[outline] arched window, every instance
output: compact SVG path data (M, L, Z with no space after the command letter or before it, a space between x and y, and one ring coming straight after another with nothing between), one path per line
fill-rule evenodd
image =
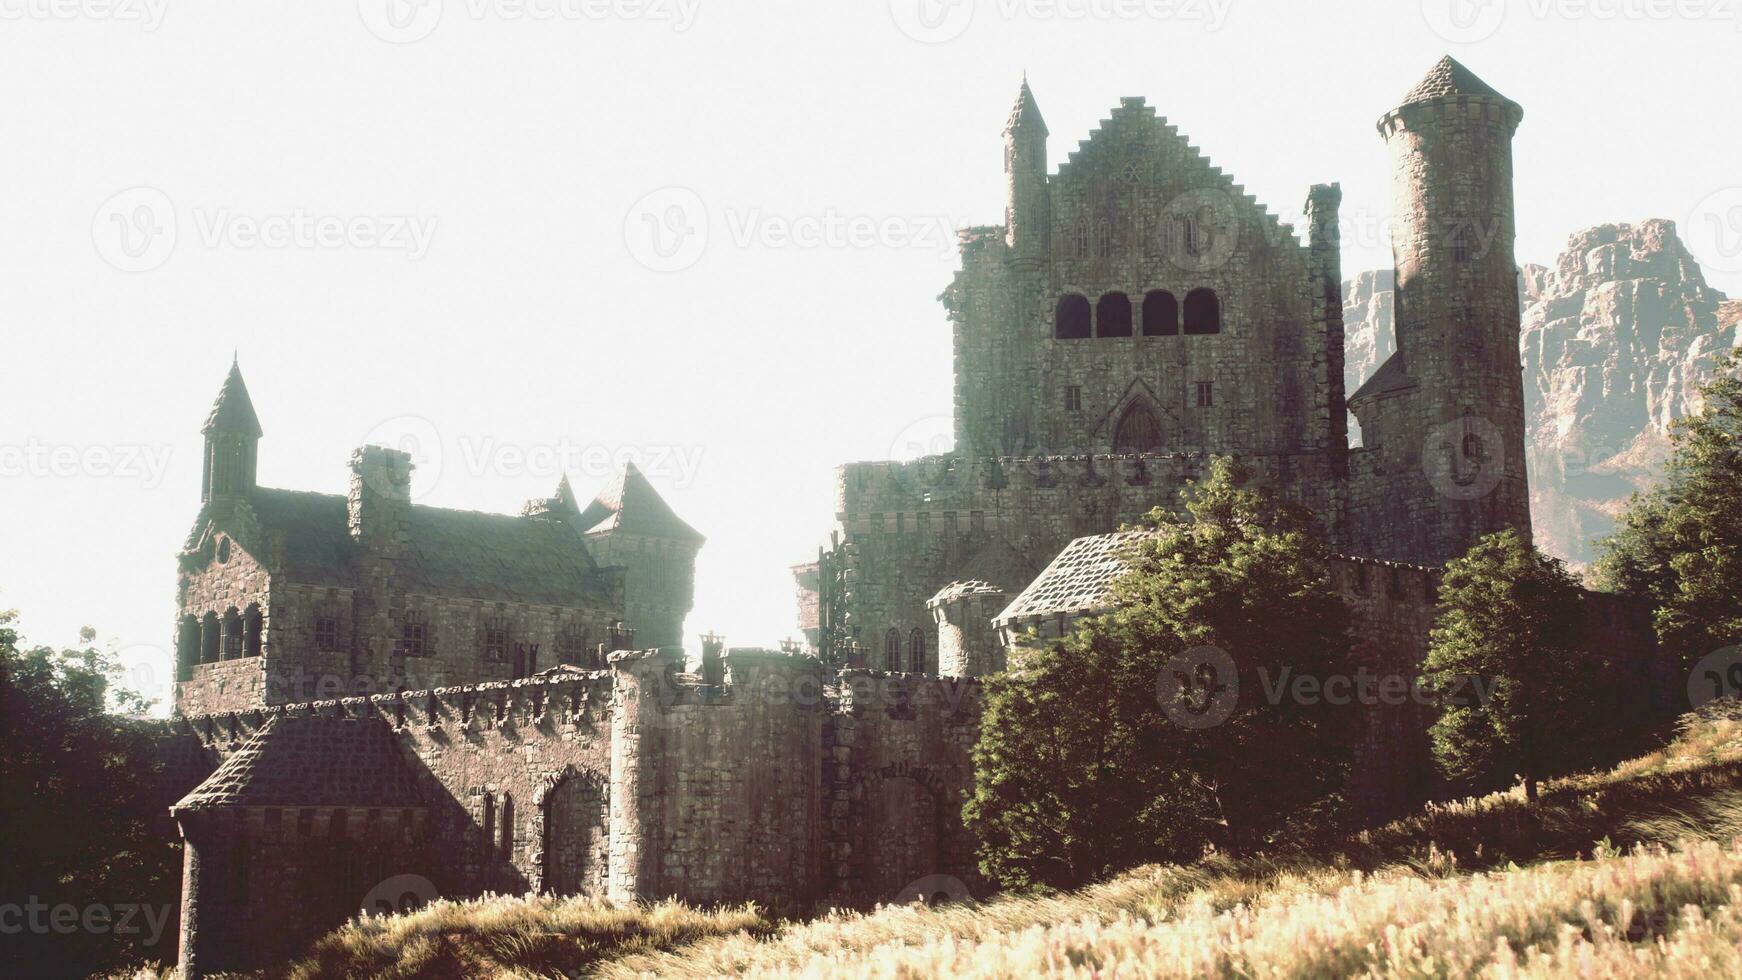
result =
M1103 337L1132 337L1133 324L1132 307L1128 296L1122 292L1111 292L1102 296L1097 305L1096 315L1098 327L1098 336Z
M184 615L179 622L177 634L177 657L178 679L185 681L191 679L194 666L200 662L200 624L192 615Z
M925 632L920 628L916 628L911 632L910 643L911 672L916 673L924 673L928 670L927 657L927 641Z
M1073 249L1076 258L1089 258L1089 234L1087 222L1079 221L1076 225L1074 232Z
M1134 403L1125 410L1115 428L1115 453L1138 453L1155 452L1161 448L1162 440L1159 422L1151 410L1144 404Z
M514 802L510 793L503 793L501 803L500 834L500 855L505 860L512 860L514 852L515 829L514 820Z
M1177 300L1171 292L1158 290L1147 293L1144 299L1142 314L1142 334L1147 337L1160 336L1173 336L1179 334L1179 313Z
M1193 290L1187 295L1184 305L1184 333L1190 335L1202 335L1215 334L1221 332L1221 317L1218 297L1213 290L1201 288Z
M496 806L494 794L487 792L483 794L481 819L484 856L487 860L495 846L496 838Z
M233 606L227 609L224 615L222 625L222 659L227 660L236 659L242 655L243 643L241 617L238 610Z
M1056 308L1055 327L1055 338L1060 339L1086 339L1091 337L1091 308L1087 298L1078 294L1068 294L1060 299Z
M885 639L885 668L891 672L899 672L901 668L901 639L898 630L892 627L887 631Z
M200 663L211 663L219 660L221 638L218 618L214 612L207 611L201 622L201 635Z
M263 614L258 604L250 604L245 612L243 621L244 639L244 656L257 657L261 655L263 635Z
M1451 253L1453 262L1460 264L1468 263L1472 256L1472 252L1468 227L1460 223L1453 233L1451 241Z

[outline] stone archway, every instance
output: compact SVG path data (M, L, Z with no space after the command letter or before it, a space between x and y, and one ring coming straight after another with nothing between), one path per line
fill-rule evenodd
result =
M1116 423L1114 435L1114 452L1119 453L1144 453L1161 451L1163 440L1161 425L1155 414L1143 400L1134 400L1126 407Z
M595 772L571 765L554 776L548 777L534 794L533 831L541 849L533 862L538 880L532 883L536 891L559 895L604 895L609 881L609 793L607 779Z

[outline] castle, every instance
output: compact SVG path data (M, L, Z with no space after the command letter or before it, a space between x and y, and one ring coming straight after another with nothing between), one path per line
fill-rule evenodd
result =
M1304 243L1139 99L1126 99L1055 173L1048 169L1046 125L1026 80L1005 128L1006 223L962 232L962 268L942 297L954 328L956 449L942 457L845 465L839 472L836 545L797 573L810 649L729 649L710 636L693 662L678 647L701 540L633 469L584 507L566 484L514 517L415 506L407 454L369 446L353 455L349 496L304 494L255 486L259 422L234 367L208 420L204 506L179 562L176 745L193 790L172 809L185 843L181 959L189 977L279 959L413 877L447 896L523 890L760 904L787 913L982 887L961 818L979 723L979 676L1002 669L1012 645L1059 635L1077 617L1105 607L1124 525L1175 499L1215 454L1239 456L1258 479L1316 512L1338 557L1331 573L1355 614L1363 664L1411 677L1426 647L1439 567L1492 529L1528 529L1510 147L1523 111L1448 57L1379 122L1395 164L1398 352L1352 396L1344 391L1337 185L1313 186L1306 199ZM1422 716L1406 705L1370 713L1355 798L1377 814L1432 792ZM1650 623L1625 604L1592 597L1616 642L1649 651ZM1367 444L1349 447L1347 412L1354 412Z

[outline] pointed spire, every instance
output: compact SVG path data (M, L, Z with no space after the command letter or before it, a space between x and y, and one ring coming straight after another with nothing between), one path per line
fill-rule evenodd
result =
M200 433L208 435L219 432L240 434L257 439L263 435L261 427L239 367L239 362L233 359L232 365Z
M1028 82L1026 72L1024 72L1019 93L1008 120L1005 129L1006 133L1013 133L1022 130L1034 129L1043 137L1049 134L1048 130Z
M704 538L677 515L636 465L631 461L626 463L617 478L605 486L581 514L580 526L590 534L620 530L652 536L700 542Z
M1502 95L1459 62L1447 55L1434 65L1427 74L1401 101L1400 107L1456 96L1481 96L1505 99Z

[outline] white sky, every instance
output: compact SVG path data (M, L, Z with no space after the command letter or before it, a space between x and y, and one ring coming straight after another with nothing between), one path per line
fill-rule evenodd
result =
M1520 260L1549 262L1570 231L1601 222L1675 218L1707 260L1714 285L1742 294L1736 67L1742 24L1731 0L1466 3L1457 22L1447 0L1176 0L792 0L422 0L187 2L180 0L0 0L0 460L0 605L20 608L27 639L63 645L87 622L143 666L138 679L163 694L174 608L174 555L198 508L200 424L236 349L264 426L259 478L268 486L342 492L350 449L380 437L421 436L420 502L505 512L554 488L561 453L583 495L605 477L596 454L635 453L679 512L707 535L690 632L720 629L734 645L768 644L796 632L789 565L807 558L830 527L835 463L912 454L947 432L951 399L948 321L935 299L956 266L946 227L1002 220L1001 127L1025 68L1051 129L1054 167L1124 95L1143 95L1272 210L1292 220L1310 183L1338 179L1345 189L1346 273L1390 265L1388 246L1374 231L1389 212L1387 158L1374 121L1448 51L1527 109L1517 143ZM812 241L819 222L873 221L871 239ZM648 223L700 228L674 252L654 250ZM283 232L301 217L338 221L271 248L249 235Z

